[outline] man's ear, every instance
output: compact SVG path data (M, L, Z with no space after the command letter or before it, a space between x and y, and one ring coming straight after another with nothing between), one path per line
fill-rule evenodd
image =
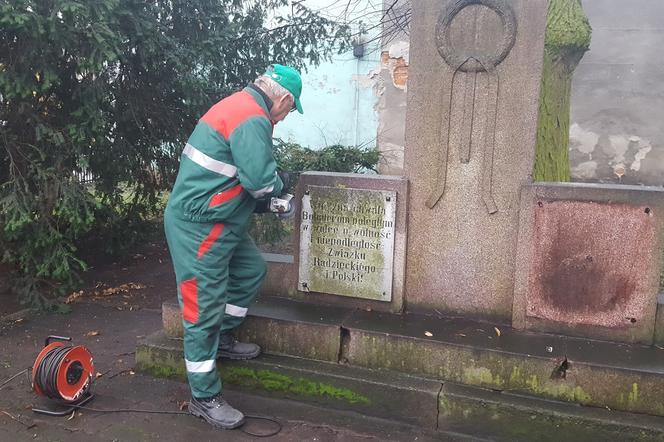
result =
M293 102L290 95L283 95L281 98L281 102L282 102L284 107L292 107L294 103Z

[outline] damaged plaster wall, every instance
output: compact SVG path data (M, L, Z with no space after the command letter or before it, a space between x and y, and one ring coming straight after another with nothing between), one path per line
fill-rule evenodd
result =
M573 181L619 183L664 186L664 70L661 53L664 42L664 28L661 23L664 12L664 0L634 0L627 2L616 0L585 0L583 6L593 28L591 47L575 71L572 90L570 138L570 164ZM380 166L380 173L401 175L403 168L403 154L408 66L408 35L402 34L388 42L384 41L379 73L376 80L378 124L378 148L383 154Z
M593 29L593 36L590 50L585 56L576 71L573 84L572 111L570 134L570 160L573 181L604 182L664 186L664 69L662 65L662 48L664 44L664 28L661 21L664 16L664 2L660 0L633 0L629 2L614 0L591 0L583 3Z
M327 18L350 22L353 33L359 33L361 28L369 30L360 39L361 51L354 55L353 49L341 54L335 54L332 60L326 61L317 66L310 66L302 72L303 88L301 97L304 114L294 113L275 126L274 137L293 142L315 149L337 144L355 146L375 147L378 122L378 116L375 109L377 99L375 93L374 87L380 61L380 40L375 38L381 15L371 0L360 0L353 3L353 7L346 10L346 2L333 2L329 0L307 0L307 6L317 11Z
M405 118L407 106L407 88L409 57L409 38L406 32L398 31L384 32L380 60L380 67L375 79L375 92L377 97L376 110L378 117L377 147L381 153L381 159L379 163L379 173L389 175L402 175L404 166L405 126ZM409 2L403 1L385 0L384 9L392 8L386 16L385 27L395 29L390 23L390 16L398 17L403 9L409 7Z

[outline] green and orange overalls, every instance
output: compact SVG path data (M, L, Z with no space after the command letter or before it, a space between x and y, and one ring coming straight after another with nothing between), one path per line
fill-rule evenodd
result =
M199 120L183 151L178 175L167 205L164 217L165 232L176 275L178 298L182 311L184 330L184 353L189 384L194 397L201 398L213 396L221 392L222 384L215 366L220 333L228 331L240 325L246 316L248 307L256 296L267 271L266 263L247 232L250 216L254 212L257 200L280 195L283 187L273 154L272 134L273 126L269 116L271 101L260 89L250 86L218 102Z

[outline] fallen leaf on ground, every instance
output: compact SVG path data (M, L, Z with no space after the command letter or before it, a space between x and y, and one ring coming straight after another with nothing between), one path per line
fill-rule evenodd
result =
M81 291L71 293L66 299L65 302L65 304L69 304L84 296L84 292L83 290L79 290Z
M95 286L95 290L87 295L90 297L96 298L112 296L119 294L127 294L132 290L141 290L146 288L146 286L142 284L133 282L122 284L116 287L108 287L105 283L98 282ZM65 300L65 304L69 304L75 302L81 298L86 296L86 294L82 289L69 295Z
M104 376L110 372L112 370L110 369L106 371L107 372L101 373L97 372L95 379L97 379ZM79 414L80 416L80 413Z
M93 295L96 297L103 297L110 296L123 293L127 293L131 290L141 290L146 288L146 286L142 284L136 283L127 283L116 287L112 287L104 289L100 291L96 291Z
M184 401L180 403L179 404L179 408L181 411L186 409L189 404L188 401Z
M424 334L428 337L432 337L434 335L431 332L427 331L426 330Z
M85 336L91 337L100 335L100 332L98 331L89 331Z
M456 336L465 337L466 337L466 334L461 333L457 333Z
M501 332L499 328L495 327L494 328L494 329L496 333L496 334L499 338L501 336Z

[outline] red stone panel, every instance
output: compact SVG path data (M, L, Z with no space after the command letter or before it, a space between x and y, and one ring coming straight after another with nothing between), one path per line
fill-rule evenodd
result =
M617 328L632 327L641 321L652 321L650 314L653 295L649 276L658 271L658 263L654 249L657 245L657 224L649 207L635 205L562 200L558 201L538 201L534 209L534 218L531 261L528 282L528 294L526 304L526 317L571 324Z

